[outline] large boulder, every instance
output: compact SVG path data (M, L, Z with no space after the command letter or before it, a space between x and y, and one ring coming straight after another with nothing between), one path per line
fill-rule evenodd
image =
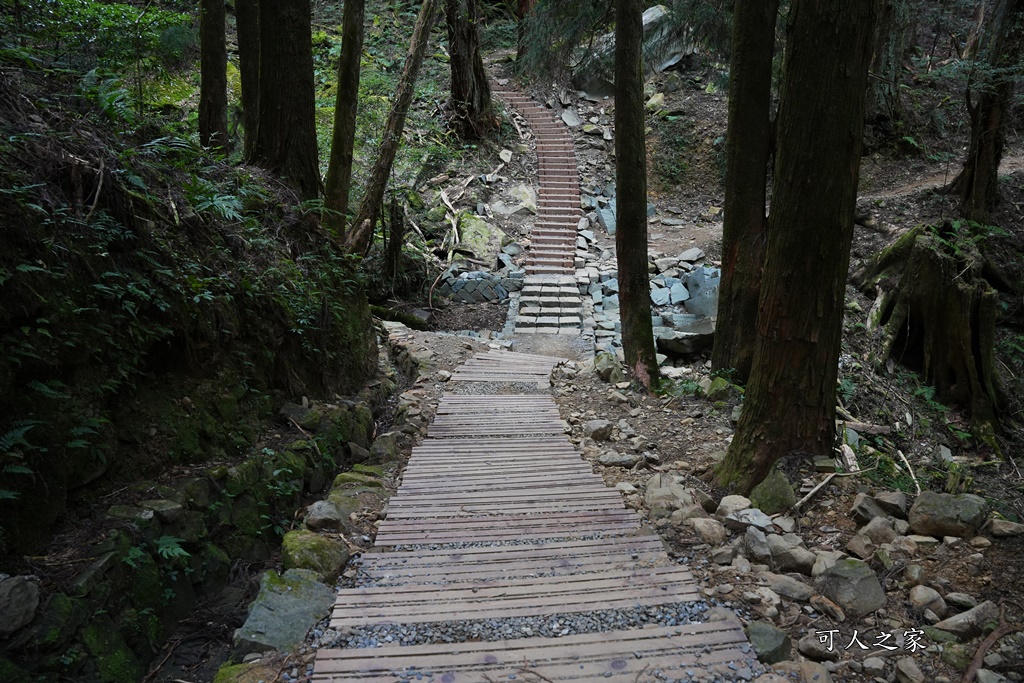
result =
M886 596L878 579L873 570L865 563L859 560L848 558L837 562L830 568L818 575L815 581L815 585L823 595L838 604L847 612L858 616L867 614L883 607L886 602Z
M768 476L751 491L750 499L753 505L769 515L775 514L789 509L797 502L794 488L784 474L778 470L773 470Z
M746 630L747 637L751 644L759 661L769 665L789 659L790 652L792 643L788 635L783 631L774 626L769 620L759 620L751 623Z
M985 500L978 496L970 494L955 495L924 490L916 499L909 513L910 528L917 534L939 537L950 536L962 537L973 536L985 522L988 510Z
M235 631L233 641L233 658L237 660L252 652L289 652L298 648L304 641L309 629L330 612L336 597L334 591L321 583L314 572L301 569L291 569L280 575L273 571L266 572L263 576L258 596L251 606L249 615L242 627Z
M992 601L985 601L973 608L950 617L935 624L935 628L952 634L961 640L967 640L981 633L986 623L998 621L999 609Z
M39 601L40 593L38 579L33 576L11 576L0 574L0 614L3 618L0 622L0 637L6 637L30 623L35 616Z
M715 324L710 318L703 317L689 319L682 325L675 328L660 327L654 330L657 348L662 352L679 355L689 355L699 353L713 345Z
M313 571L324 581L334 581L348 561L350 554L346 546L341 541L306 530L294 530L287 532L282 540L282 562L285 569L301 569Z
M460 212L459 217L459 240L458 251L468 254L485 263L494 263L497 259L497 255L508 238L506 234L499 228L468 212Z

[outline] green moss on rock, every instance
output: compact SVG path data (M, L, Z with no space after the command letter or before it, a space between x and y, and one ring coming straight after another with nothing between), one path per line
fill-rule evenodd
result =
M282 541L282 562L285 569L307 569L313 571L324 581L332 581L339 575L349 558L349 552L346 546L340 541L305 530L296 530L287 532Z
M353 471L340 473L335 478L332 485L332 489L350 488L354 486L373 487L382 488L384 483L374 476Z
M775 469L759 484L751 491L750 498L753 505L769 515L775 514L791 508L796 502L795 490L783 473Z
M82 630L82 640L93 661L96 663L100 680L104 683L136 683L146 672L119 632L107 619L95 619Z

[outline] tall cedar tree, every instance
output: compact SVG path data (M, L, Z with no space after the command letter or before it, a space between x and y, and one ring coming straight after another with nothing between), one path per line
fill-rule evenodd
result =
M903 111L900 89L905 58L912 39L911 29L912 25L910 0L881 0L880 11L874 43L874 53L871 64L866 107L867 121L883 125L891 133L895 133L895 124L902 119Z
M779 0L735 0L729 90L728 134L726 144L726 177L724 207L722 276L712 361L716 370L734 369L735 379L744 383L749 378L755 343L758 299L766 244L766 184L771 142L771 87L776 19Z
M760 292L755 353L742 414L727 456L716 472L720 483L746 493L764 478L777 460L786 455L818 456L833 453L835 430L835 398L845 290L850 252L862 140L867 71L877 7L876 0L792 0L778 123L778 144L763 282Z
M258 115L259 68L259 0L235 0L236 24L241 93L242 122L244 139L243 148L243 158L251 163L255 146Z
M615 57L615 134L617 203L616 218L616 242L623 349L627 366L637 379L648 389L657 384L658 370L653 335L648 270L646 159L642 53L643 33L641 0L616 0Z
M347 248L352 253L367 253L371 245L376 223L379 216L386 184L400 143L408 110L413 96L415 83L426 51L430 32L436 21L441 0L423 0L411 41L410 47L398 85L393 106L388 119L360 208L346 237Z
M301 200L314 199L319 195L320 181L315 123L314 77L311 40L310 0L259 0L259 25L260 29L258 117L251 162L282 176L298 191Z
M223 153L228 150L227 101L227 79L226 75L227 57L225 26L225 0L202 0L200 11L200 39L201 77L199 110L198 114L200 141L204 146L211 147Z
M1002 157L1005 135L1005 126L1012 100L1015 81L1019 74L1017 68L1024 50L1024 0L998 0L989 20L986 42L982 47L982 55L988 55L988 64L979 78L980 83L975 89L978 101L973 103L970 89L967 95L967 102L972 128L970 144L963 168L950 187L960 198L960 208L964 218L983 221L998 201L998 172Z
M480 33L479 26L480 16L478 0L446 0L446 15L449 44L451 81L451 94L450 109L453 127L463 139L483 139L497 126L497 120L493 112L490 87L480 52Z
M342 28L342 46L339 64L333 135L328 169L325 182L325 224L343 237L350 193L360 74L360 62L364 32L365 0L345 0Z
M517 50L516 61L517 65L526 53L526 24L525 20L527 16L533 9L536 4L537 0L517 0L516 7L517 29Z

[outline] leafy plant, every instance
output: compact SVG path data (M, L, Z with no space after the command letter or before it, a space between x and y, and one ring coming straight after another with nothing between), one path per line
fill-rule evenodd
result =
M165 560L184 559L191 557L191 554L180 545L184 542L184 539L169 535L165 535L158 538L154 541L155 548L159 556Z

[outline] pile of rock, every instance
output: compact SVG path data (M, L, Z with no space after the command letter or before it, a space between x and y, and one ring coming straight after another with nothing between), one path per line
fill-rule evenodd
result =
M439 295L466 303L497 302L508 300L510 292L522 290L525 275L524 271L514 266L511 261L496 273L479 270L466 270L465 263L460 261L447 268L442 275L436 290Z

